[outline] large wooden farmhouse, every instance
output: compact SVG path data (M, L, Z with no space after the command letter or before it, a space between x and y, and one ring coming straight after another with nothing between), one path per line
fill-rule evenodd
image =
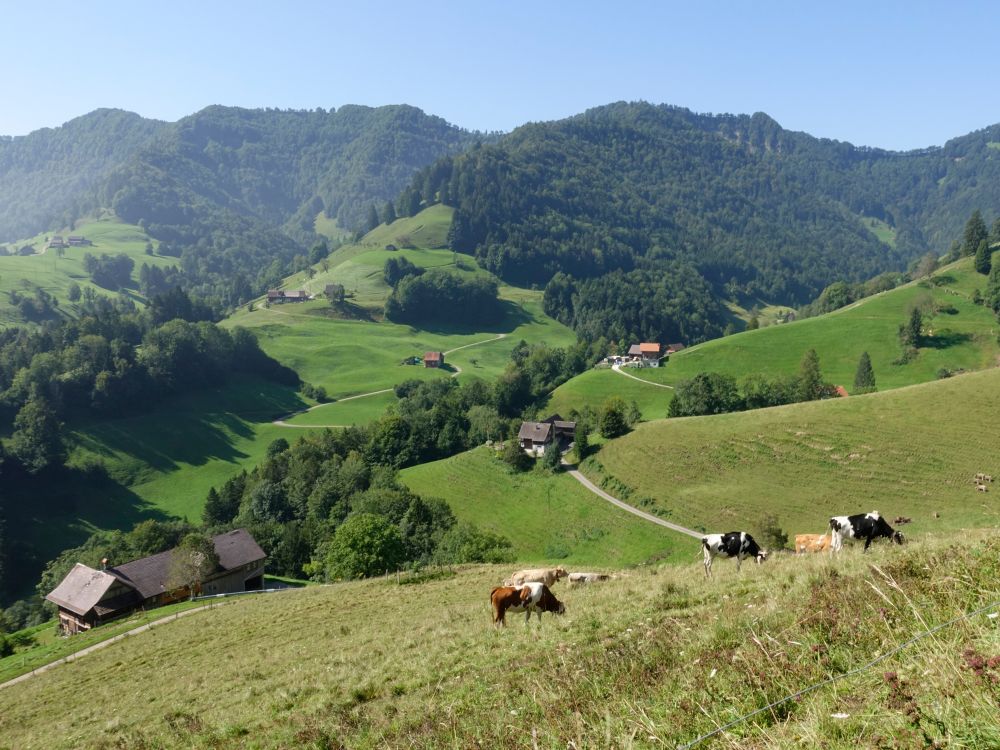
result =
M423 358L423 361L425 368L438 368L443 367L445 363L444 354L443 352L426 352Z
M125 615L141 608L153 608L185 598L192 592L186 587L175 587L169 583L173 549L155 555L99 570L77 563L63 581L44 598L57 605L61 630L66 634L73 634ZM263 587L265 554L246 529L238 529L213 537L213 543L220 562L219 568L200 585L201 594L229 593L256 590Z

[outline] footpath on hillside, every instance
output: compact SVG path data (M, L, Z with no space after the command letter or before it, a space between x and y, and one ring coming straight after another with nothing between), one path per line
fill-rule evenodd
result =
M696 538L700 540L705 534L665 520L634 507L618 499L596 486L579 471L567 464L568 473L588 490L619 508L650 522L664 527L676 532Z
M674 390L674 387L670 385L657 383L640 378L624 371L620 365L616 364L612 366L612 370L624 376L645 384L657 387Z

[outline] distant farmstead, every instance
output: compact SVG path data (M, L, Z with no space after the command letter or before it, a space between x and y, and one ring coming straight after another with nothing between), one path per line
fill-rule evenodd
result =
M78 562L59 585L44 598L57 605L59 612L59 626L64 634L74 634L128 614L140 608L152 608L183 599L191 593L187 587L172 587L169 582L174 550L167 551L98 571ZM262 589L266 555L246 529L238 529L213 537L213 543L221 565L199 586L202 594L234 593Z
M89 246L93 244L90 240L83 236L76 236L70 235L67 240L69 245L74 247L79 246Z
M309 297L307 292L303 290L282 290L269 290L267 293L267 301L270 303L300 302L307 301Z
M437 368L442 367L445 363L445 356L443 352L426 352L423 358L424 366L427 368Z

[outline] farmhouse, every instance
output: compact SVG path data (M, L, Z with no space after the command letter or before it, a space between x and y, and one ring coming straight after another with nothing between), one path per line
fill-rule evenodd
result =
M664 355L669 355L681 351L687 347L682 343L674 343L672 344L668 344Z
M518 439L522 449L534 455L543 455L550 445L554 445L558 450L564 443L568 444L574 440L576 423L564 420L559 414L555 414L539 422L523 422L520 429Z
M152 608L182 599L191 593L187 587L171 586L170 578L174 549L98 571L78 562L59 585L44 597L58 606L60 630L68 636L125 615L139 608ZM250 534L243 528L212 537L220 565L199 587L202 594L230 593L262 589L265 554Z
M267 293L267 302L272 303L299 302L305 301L309 299L308 293L303 290L279 290L269 290Z
M49 240L46 246L48 248L64 248L68 247L67 243L62 236L58 235L53 235Z
M546 448L552 444L554 432L552 424L545 422L523 422L520 428L518 438L521 448L534 455L544 455Z
M67 240L69 245L74 247L79 246L89 246L93 244L90 240L83 236L70 235Z
M426 368L438 368L445 365L444 352L426 352L423 358L423 363Z
M643 366L655 367L659 367L660 351L660 345L657 343L640 343L639 345L641 362Z

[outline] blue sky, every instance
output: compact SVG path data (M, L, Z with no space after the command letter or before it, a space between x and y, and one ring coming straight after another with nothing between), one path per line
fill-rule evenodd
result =
M469 129L508 130L525 122L560 118L615 100L639 100L680 105L699 112L768 113L785 127L863 145L905 149L942 144L945 140L1000 121L1000 98L996 95L998 7L988 3L852 2L555 2L513 3L439 2L259 2L255 1L83 2L15 2L0 11L6 43L0 67L0 134L17 135L61 123L99 107L116 107L171 121L214 103L250 107L328 108L350 103L376 105L406 102Z

